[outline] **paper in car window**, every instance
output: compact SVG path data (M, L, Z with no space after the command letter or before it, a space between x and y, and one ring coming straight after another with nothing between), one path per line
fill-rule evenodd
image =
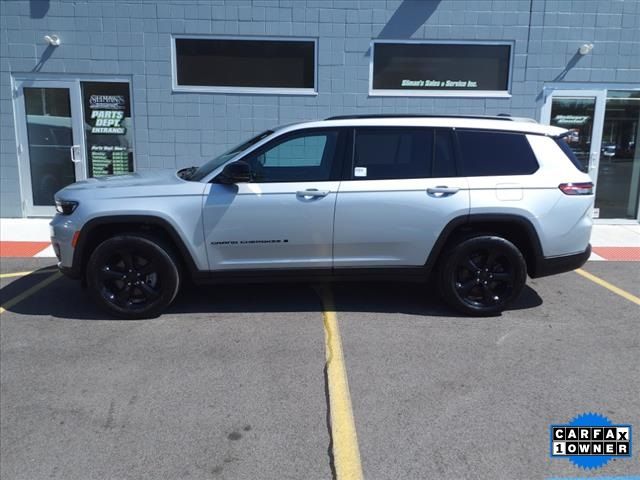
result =
M366 177L367 175L367 168L365 167L355 167L354 172L354 177Z

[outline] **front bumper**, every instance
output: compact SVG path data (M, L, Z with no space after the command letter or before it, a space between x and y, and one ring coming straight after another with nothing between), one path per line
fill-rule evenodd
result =
M51 242L58 261L58 267L62 273L73 278L80 278L80 272L77 266L74 266L74 257L75 249L73 245L73 238L74 234L79 228L71 221L69 217L60 215L56 215L50 223L50 228Z
M535 271L530 273L531 278L536 278L558 274L574 270L583 266L589 258L591 254L591 245L589 244L584 252L570 255L553 257L543 257L537 260L536 264Z

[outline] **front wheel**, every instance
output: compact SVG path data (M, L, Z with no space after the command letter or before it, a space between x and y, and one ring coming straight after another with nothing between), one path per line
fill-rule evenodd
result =
M504 238L493 236L477 236L462 241L449 250L440 270L439 286L443 299L453 308L465 314L477 316L499 314L521 295L526 280L526 264L523 256L516 246Z
M180 286L180 276L177 263L169 248L154 239L132 234L123 234L105 240L92 253L87 265L86 276L90 294L99 305L112 315L128 319L136 319L154 317L158 315L174 300Z

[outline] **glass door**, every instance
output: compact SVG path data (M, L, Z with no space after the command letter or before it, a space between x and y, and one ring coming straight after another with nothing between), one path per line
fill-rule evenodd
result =
M603 90L555 90L548 92L541 113L541 122L572 130L571 135L567 137L567 141L595 183L596 194L593 218L634 220L639 218L640 198L640 151L636 148L637 140L640 135L640 90Z
M70 81L50 81L22 80L16 82L16 95L14 100L17 122L18 151L21 185L25 213L29 216L51 216L54 212L54 194L63 187L86 177L84 157L84 136L78 83Z
M542 112L542 122L567 129L572 133L565 139L583 166L583 170L591 176L595 183L597 175L602 134L602 114L604 99L604 91L584 91L556 90L547 96Z
M640 91L622 91L608 90L604 115L603 137L601 146L595 204L599 210L600 218L634 219L638 217L640 182L640 151L637 147L637 140L640 135Z

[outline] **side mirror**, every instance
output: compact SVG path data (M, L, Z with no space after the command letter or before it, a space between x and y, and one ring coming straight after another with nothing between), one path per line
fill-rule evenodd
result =
M249 182L251 179L251 167L247 162L240 160L226 165L221 173L215 179L220 183L227 184L231 184Z

